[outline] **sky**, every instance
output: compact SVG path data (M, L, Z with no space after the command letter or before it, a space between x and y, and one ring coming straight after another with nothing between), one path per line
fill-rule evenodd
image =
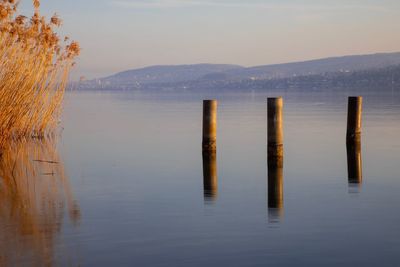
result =
M400 52L400 0L210 0L41 0L43 14L49 17L56 12L63 20L63 25L60 35L66 35L80 42L82 52L71 78L75 80L82 76L89 78L104 77L120 71L154 65L164 65L210 63L239 64L245 66L251 66L282 63L337 56L383 52ZM32 13L31 0L21 0L20 10L25 14Z

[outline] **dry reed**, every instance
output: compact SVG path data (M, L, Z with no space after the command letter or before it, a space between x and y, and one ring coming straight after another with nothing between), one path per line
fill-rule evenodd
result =
M7 143L12 139L24 137L43 137L54 132L58 123L65 89L70 69L74 64L73 59L79 55L80 49L78 42L69 41L67 37L61 40L55 31L61 24L59 17L55 15L47 21L44 17L40 15L39 8L40 4L39 0L33 0L35 11L31 19L18 14L18 1L12 0L0 0L0 149L4 149Z

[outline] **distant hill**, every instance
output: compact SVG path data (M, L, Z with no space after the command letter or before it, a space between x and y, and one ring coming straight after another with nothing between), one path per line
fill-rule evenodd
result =
M227 72L232 78L232 76L239 80L252 78L255 79L260 79L283 78L295 76L314 75L329 72L348 72L361 70L383 68L389 66L400 64L400 52L396 53L385 53L366 55L361 55L337 57L328 58L308 61L282 64L259 66L242 69L228 70Z
M108 77L99 79L100 82L104 84L126 85L137 84L159 83L174 82L187 81L200 79L202 77L211 73L223 73L227 71L231 71L244 68L238 65L218 64L196 64L194 65L179 65L153 66L139 69L124 71Z
M394 65L386 67L353 71L325 72L327 73L297 76L283 78L261 79L244 79L235 81L231 80L207 80L203 79L194 81L158 84L149 84L139 89L146 91L163 90L172 91L252 91L275 90L315 90L360 89L377 90L381 91L386 90L400 90L400 65Z
M400 52L398 53L383 53L377 54L336 57L292 63L270 65L251 67L248 68L236 65L216 64L179 65L163 66L155 66L122 72L116 74L111 76L94 80L83 82L78 86L82 89L122 89L129 90L150 88L157 89L173 88L174 86L183 87L207 87L215 85L232 85L237 86L251 83L251 81L258 81L275 80L290 79L298 77L311 76L316 77L319 75L325 77L333 77L326 74L332 73L336 76L343 74L358 72L362 71L384 69L388 67L400 65Z
M279 90L291 90L295 89L308 90L324 90L347 89L368 89L376 91L400 89L400 65L395 65L382 68L367 69L354 71L338 72L328 72L321 74L306 75L293 77L270 79L258 79L260 80L245 79L235 82L215 82L206 86L204 83L193 86L193 89L200 87L204 89L212 90L212 88L218 88L221 90ZM188 90L188 85L182 86Z

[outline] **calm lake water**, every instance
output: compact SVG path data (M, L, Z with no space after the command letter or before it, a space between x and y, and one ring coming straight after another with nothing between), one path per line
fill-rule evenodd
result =
M118 92L69 92L66 97L61 136L58 140L27 142L17 145L3 156L0 167L0 266L11 266L297 266L398 266L400 247L400 93L339 92L335 93L294 93L284 92L216 94L163 93L153 94ZM266 129L267 97L284 96L284 137L283 202L274 209L268 206ZM347 113L347 95L364 95L363 132L361 153L362 163L362 182L349 184L345 136ZM215 98L219 100L217 156L203 162L201 147L202 123L202 99ZM212 172L212 182L205 191L202 172Z

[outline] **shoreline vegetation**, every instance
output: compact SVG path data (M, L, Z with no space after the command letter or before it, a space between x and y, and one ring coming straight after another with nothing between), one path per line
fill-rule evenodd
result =
M0 151L4 149L10 141L17 139L32 138L42 138L54 133L58 123L65 90L70 70L74 65L74 59L80 54L80 48L78 42L70 41L68 37L60 38L56 31L62 24L60 19L56 14L48 20L40 14L40 0L33 0L34 13L30 18L18 13L18 0L0 0Z

